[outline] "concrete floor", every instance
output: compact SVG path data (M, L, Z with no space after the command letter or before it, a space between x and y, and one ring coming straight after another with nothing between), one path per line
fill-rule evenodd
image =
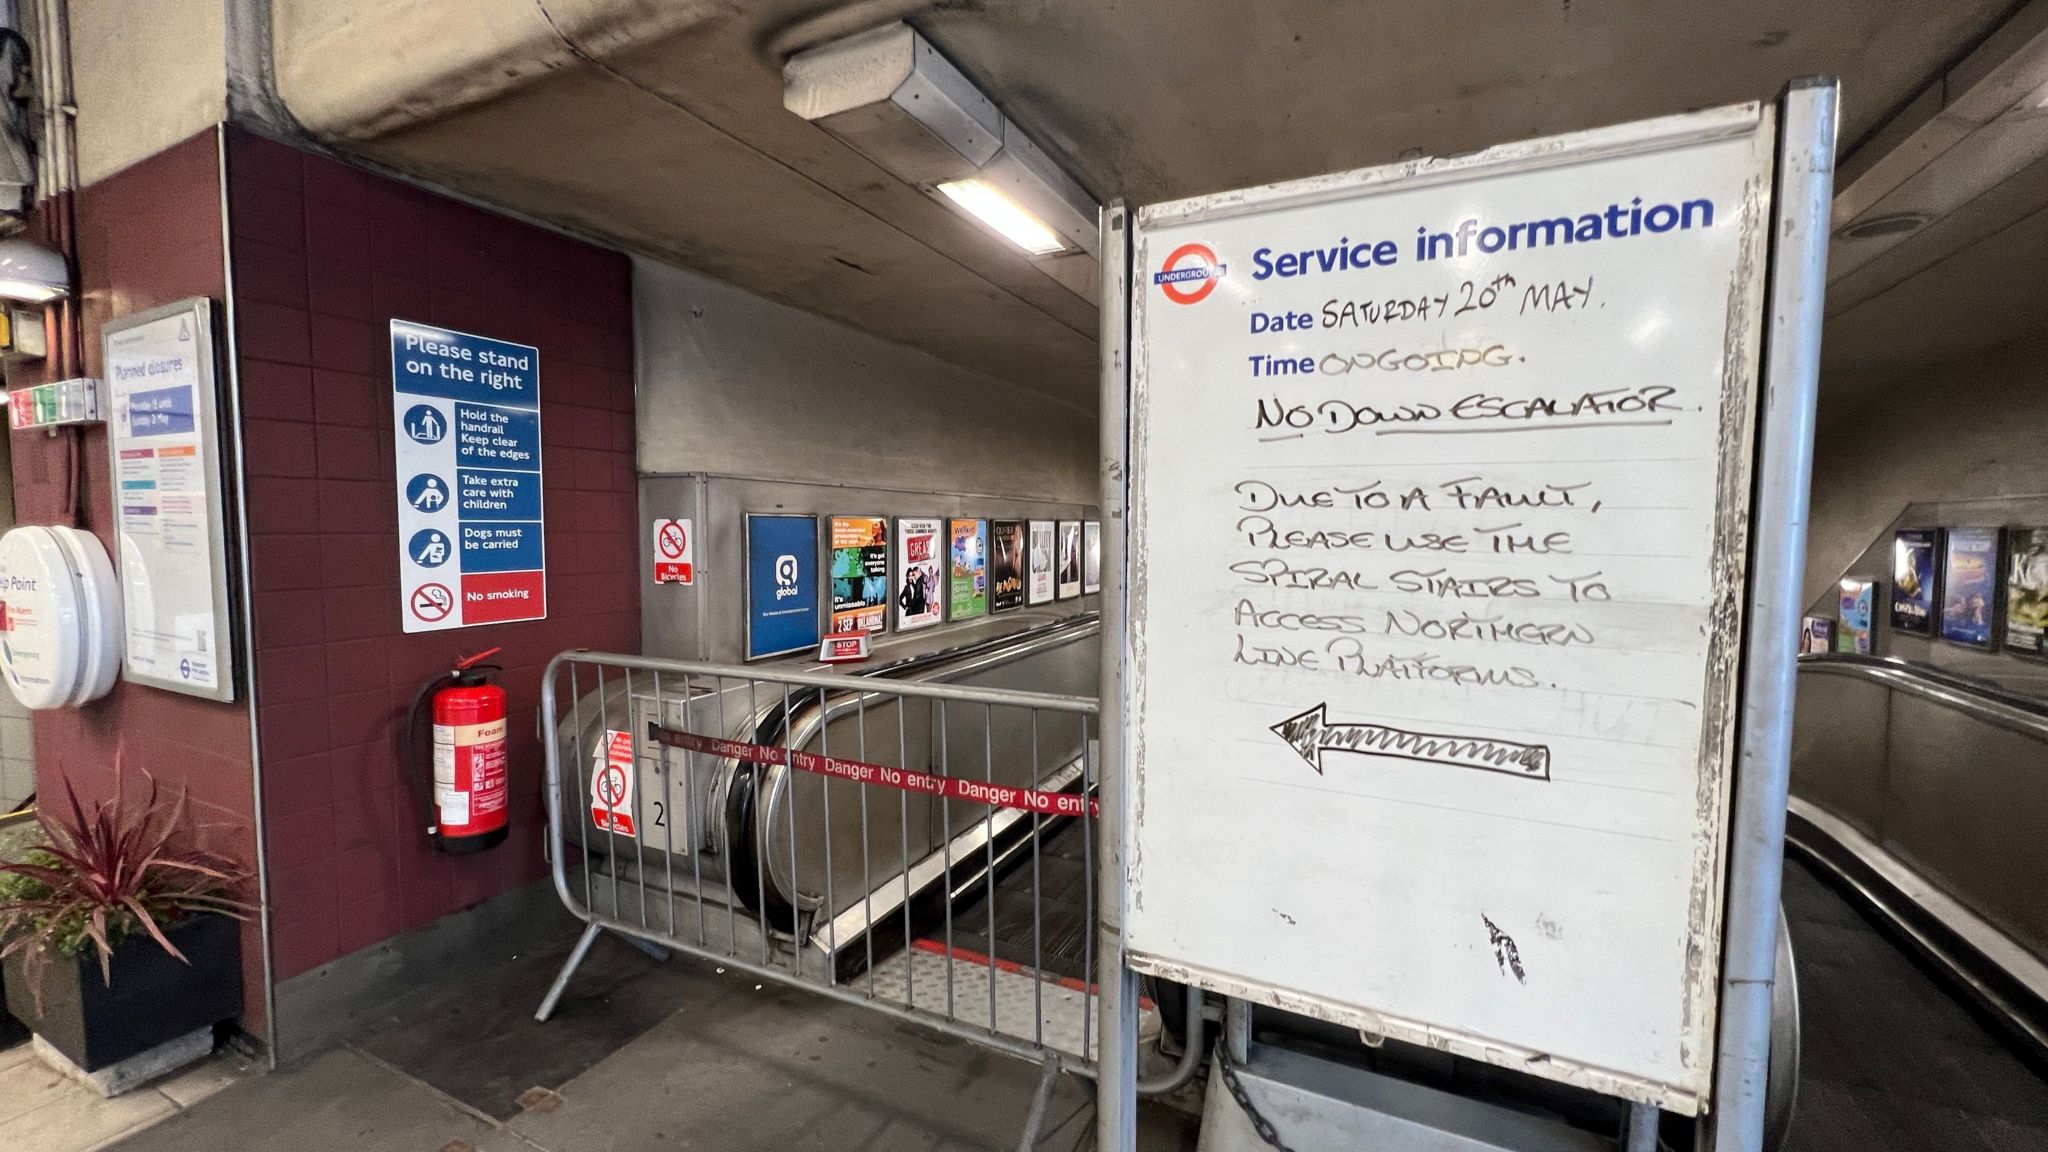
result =
M350 1043L294 1068L251 1079L118 1144L119 1152L302 1152L312 1148L360 1152L625 1152L695 1148L720 1152L931 1152L1015 1147L1037 1080L1037 1067L873 1013L679 958L657 965L608 937L599 942L553 1021L541 1026L528 1017L555 964L539 956L484 976L462 994L429 1004L403 1005ZM1060 1085L1048 1123L1072 1120L1042 1147L1059 1152L1091 1145L1089 1092L1071 1077ZM1195 1146L1196 1118L1164 1107L1147 1110L1142 1144L1147 1152L1185 1152ZM640 1012L657 999L671 1010L640 1028Z
M158 1084L109 1100L42 1064L25 1043L0 1051L0 1148L12 1152L91 1152L108 1147L126 1135L153 1126L203 1102L251 1072L247 1060L232 1051L225 1051Z

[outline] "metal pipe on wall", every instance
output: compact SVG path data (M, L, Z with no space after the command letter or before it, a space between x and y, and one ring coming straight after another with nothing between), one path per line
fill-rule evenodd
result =
M1780 102L1779 156L1767 304L1759 460L1752 514L1752 562L1742 678L1743 709L1734 800L1711 1147L1720 1152L1754 1152L1762 1146L1770 1059L1772 993L1774 982L1799 627L1833 175L1838 88L1831 78L1794 81Z

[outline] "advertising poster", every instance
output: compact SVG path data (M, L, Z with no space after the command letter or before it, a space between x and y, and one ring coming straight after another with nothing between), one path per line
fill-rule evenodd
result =
M1094 594L1101 590L1101 526L1099 522L1089 520L1084 526L1083 593Z
M1027 603L1036 605L1054 601L1056 594L1055 575L1056 523L1052 521L1034 521L1028 522L1028 536Z
M1999 587L2002 569L1999 561L2002 528L1952 528L1947 531L1941 582L1942 593L1941 638L1960 645L1989 650L1996 647Z
M1874 581L1847 577L1840 582L1838 604L1838 627L1835 634L1835 651L1868 655L1872 650L1872 635L1876 586Z
M2048 528L2013 529L2009 534L2010 556L2007 566L2006 595L2006 647L2016 653L2031 656L2048 656Z
M806 515L749 515L746 519L747 585L747 660L815 649L820 642L818 561L819 549L817 517Z
M946 593L942 582L943 526L939 519L898 518L896 617L898 630L907 631L934 625L943 620Z
M964 620L986 615L989 609L988 535L986 521L975 519L956 519L949 522L950 549L949 620Z
M1062 521L1057 524L1057 558L1056 593L1058 600L1080 597L1082 589L1082 524L1077 521Z
M1940 533L1938 529L1901 530L1895 534L1893 553L1893 575L1890 599L1890 624L1895 631L1931 636L1939 615L1938 574L1937 556L1939 551Z
M1799 650L1801 654L1822 654L1832 651L1835 626L1835 621L1825 617L1815 616L1805 616L1802 623L1802 631Z
M991 611L996 612L1011 610L1024 605L1026 595L1026 524L1021 521L998 520L991 522L990 547Z
M888 520L878 517L833 517L828 521L831 553L831 633L860 631L881 632L886 628L889 575Z

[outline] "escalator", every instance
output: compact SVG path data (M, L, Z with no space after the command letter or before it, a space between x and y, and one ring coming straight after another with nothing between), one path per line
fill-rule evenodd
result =
M1846 654L1801 657L1784 902L1803 973L1804 1047L1793 1152L2048 1149L2048 898L2048 848L2040 831L2048 817L2048 705L1993 684L1916 662Z

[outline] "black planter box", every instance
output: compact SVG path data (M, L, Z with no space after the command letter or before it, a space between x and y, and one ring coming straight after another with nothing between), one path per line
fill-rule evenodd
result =
M27 1040L29 1035L27 1028L14 1018L5 1008L5 973L0 971L0 1051Z
M104 982L96 951L89 948L75 959L53 955L36 976L42 992L39 1012L19 953L5 964L6 1008L57 1050L90 1073L202 1028L236 1016L241 1008L240 923L228 917L205 914L167 928L164 933L192 963L180 962L144 933L128 937L114 950L111 984Z

